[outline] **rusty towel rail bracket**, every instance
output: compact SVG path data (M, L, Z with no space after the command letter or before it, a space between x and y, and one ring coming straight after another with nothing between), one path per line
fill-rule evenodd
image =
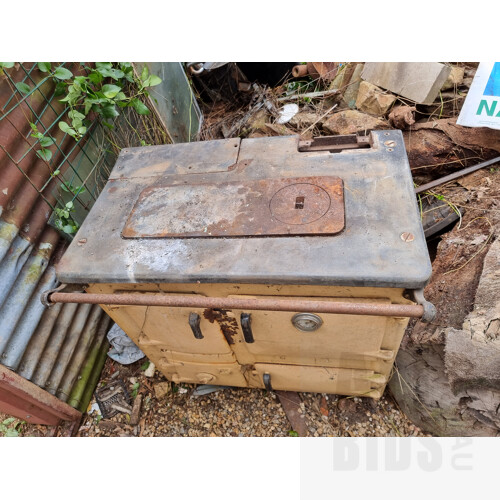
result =
M424 307L420 305L390 304L380 304L337 302L310 300L255 299L224 297L205 297L180 295L180 296L171 295L130 293L116 294L70 293L62 293L56 290L44 292L42 300L46 306L56 303L82 303L112 305L129 305L223 309L257 310L341 314L421 318L424 314Z

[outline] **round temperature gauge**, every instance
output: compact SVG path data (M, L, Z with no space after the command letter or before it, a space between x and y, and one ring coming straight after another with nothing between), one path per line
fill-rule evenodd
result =
M323 323L322 319L318 315L310 313L296 313L292 318L292 323L298 330L306 332L311 332L316 330L320 328Z

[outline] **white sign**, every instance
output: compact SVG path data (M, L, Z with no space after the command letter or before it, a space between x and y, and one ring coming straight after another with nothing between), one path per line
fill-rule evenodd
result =
M480 63L469 91L457 121L458 125L473 127L487 127L500 130L500 62L492 62L490 63Z

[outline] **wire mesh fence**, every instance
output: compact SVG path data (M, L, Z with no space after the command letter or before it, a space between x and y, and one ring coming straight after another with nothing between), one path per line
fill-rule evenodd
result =
M73 227L64 229L63 222L73 219L77 226L82 222L105 184L116 158L116 152L109 147L99 119L94 119L84 135L77 140L61 131L56 124L67 115L69 108L61 102L57 86L50 78L40 73L36 63L19 63L13 72L3 72L0 126L5 132L0 145L7 161L16 168L22 176L17 175L15 179L26 180L54 213L51 218L51 223L63 233L72 235L75 231ZM61 217L63 211L73 206L71 217ZM71 67L75 70L73 63L61 63L58 67ZM12 195L16 187L12 186Z
M84 133L76 139L61 129L58 124L66 119L72 108L60 100L64 93L56 79L40 71L38 63L18 63L11 70L2 72L0 107L0 127L3 131L0 147L4 155L2 163L8 162L18 170L16 174L10 173L13 185L6 196L9 200L20 183L26 180L52 212L49 223L63 234L72 237L76 232L106 183L119 151L124 147L170 143L164 127L153 110L148 116L141 116L132 108L124 108L111 127L103 121L100 115L89 113L90 122ZM88 74L89 66L78 63L55 63L56 71L67 68L75 75ZM127 91L133 92L133 84L127 84ZM151 103L143 99L145 105L151 110ZM2 170L9 169L3 165Z

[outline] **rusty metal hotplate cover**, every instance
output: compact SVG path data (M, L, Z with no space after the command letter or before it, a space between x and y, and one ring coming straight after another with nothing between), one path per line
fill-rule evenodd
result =
M167 185L150 187L143 190L128 219L122 233L125 238L184 237L235 237L313 235L332 235L344 230L344 208L342 179L334 176L304 177L274 179L244 180L235 182Z

